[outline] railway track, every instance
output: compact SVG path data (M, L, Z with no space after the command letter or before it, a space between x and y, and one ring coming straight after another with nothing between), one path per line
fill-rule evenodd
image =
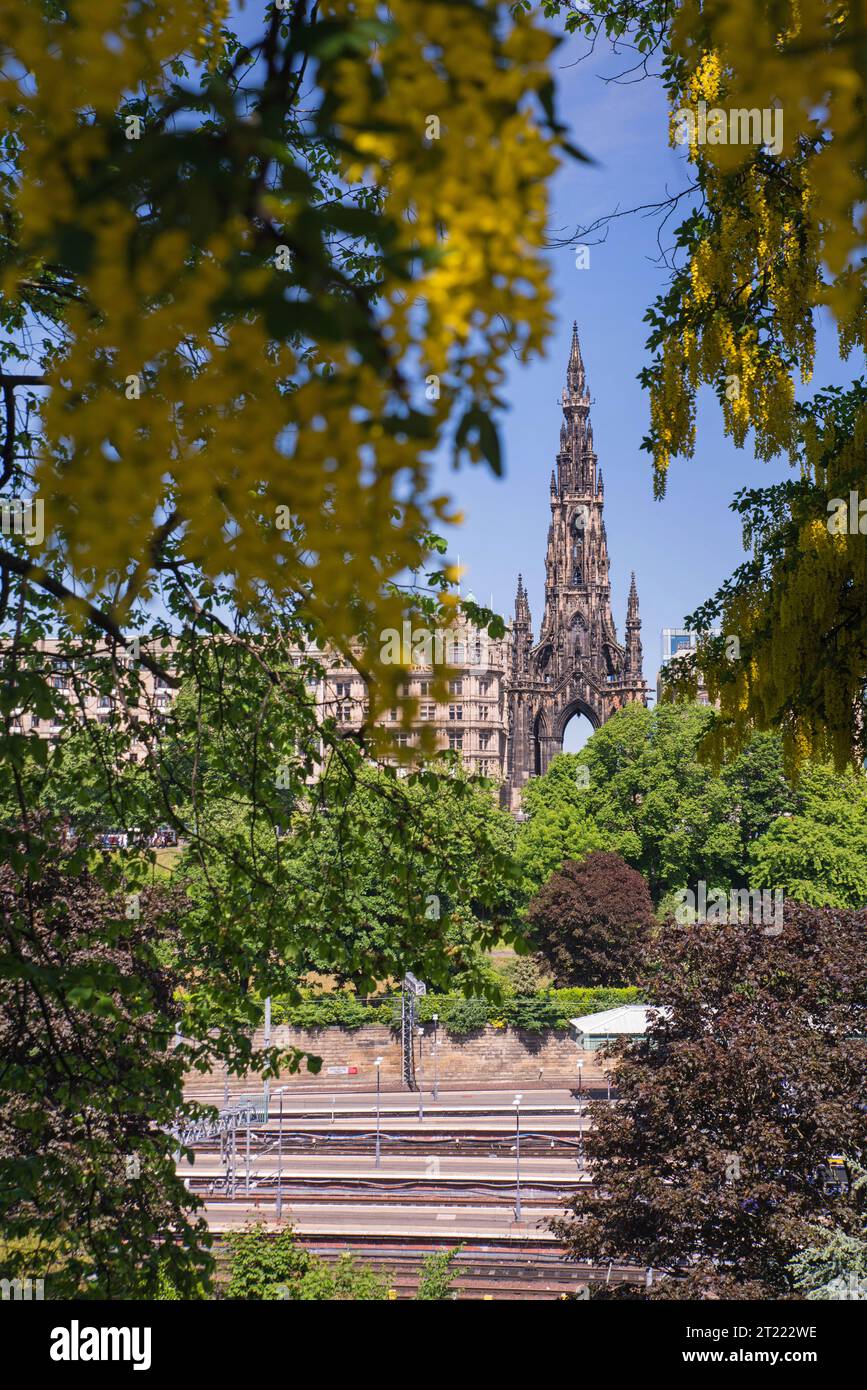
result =
M442 1237L377 1237L373 1236L297 1237L299 1245L331 1264L347 1254L384 1276L401 1300L415 1297L424 1260L431 1255L462 1246L454 1263L459 1271L453 1284L459 1299L534 1301L582 1297L600 1286L643 1282L644 1271L623 1263L599 1266L567 1260L564 1247L528 1238L518 1245L513 1241L469 1238L459 1241ZM218 1281L226 1279L224 1245L217 1241Z
M295 1226L295 1240L324 1259L335 1260L347 1252L383 1273L400 1298L414 1297L423 1259L436 1251L463 1246L455 1287L460 1298L539 1299L584 1296L588 1282L619 1282L635 1273L624 1267L597 1270L569 1261L547 1222L562 1211L578 1188L590 1187L583 1163L583 1108L588 1092L528 1095L520 1111L520 1200L524 1215L515 1220L516 1186L515 1110L502 1093L453 1093L426 1104L420 1120L413 1097L396 1096L381 1108L378 1127L373 1096L340 1092L283 1098L282 1119L272 1103L267 1122L251 1105L244 1122L224 1133L196 1136L190 1146L196 1161L178 1165L188 1188L206 1202L204 1213L219 1242L225 1233L259 1222L275 1233L278 1229L278 1167L281 1222ZM373 1166L377 1144L383 1165Z
M347 1205L380 1204L384 1198L399 1197L412 1201L412 1205L445 1208L465 1205L499 1207L513 1202L515 1184L513 1176L486 1180L455 1178L449 1180L447 1185L428 1178L323 1178L283 1179L281 1186L284 1209L294 1205L327 1201ZM248 1196L243 1178L239 1178L234 1195L226 1192L224 1180L221 1187L204 1178L190 1186L190 1190L206 1199L210 1206L230 1205L238 1201L262 1201L270 1205L276 1202L277 1188L276 1177L252 1182ZM521 1181L521 1199L523 1204L549 1207L563 1204L579 1185L555 1180L547 1181L530 1179ZM591 1184L581 1183L582 1191Z
M379 1133L381 1152L422 1152L426 1154L443 1155L507 1157L514 1154L514 1132L510 1129L499 1133L486 1130L462 1130L458 1133L435 1131L405 1131L383 1130ZM374 1153L376 1144L376 1130L340 1131L322 1129L314 1131L283 1131L282 1150L284 1158L297 1154L321 1153L364 1156ZM580 1140L567 1133L526 1131L521 1133L521 1153L526 1156L573 1157L580 1148ZM276 1154L278 1139L274 1130L253 1126L251 1130L251 1145L257 1153ZM196 1154L212 1156L222 1153L219 1139L198 1140L193 1148ZM238 1130L238 1141L246 1142L246 1128Z

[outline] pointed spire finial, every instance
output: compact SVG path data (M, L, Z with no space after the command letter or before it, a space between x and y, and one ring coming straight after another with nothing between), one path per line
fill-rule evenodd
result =
M584 364L582 359L577 326L577 321L573 321L572 339L567 372L567 385L571 394L584 396L586 392Z
M531 620L527 593L523 585L523 578L519 573L515 603L515 622L529 629Z
M629 592L627 610L627 626L639 623L639 604L634 570L632 571L630 588Z

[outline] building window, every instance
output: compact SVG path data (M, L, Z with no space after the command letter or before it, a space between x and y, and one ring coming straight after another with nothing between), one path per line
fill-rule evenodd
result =
M410 734L405 731L398 731L395 736L395 742L398 747L406 747L410 746L411 740Z
M463 704L449 704L449 721L463 721Z
M488 731L484 731L479 733L479 745L480 749L484 750L488 749L490 745L491 735Z
M463 746L463 731L455 731L448 732L449 748L452 750L462 750Z
M338 698L347 698L351 696L351 682L337 682L335 688L336 694Z
M395 707L389 711L389 722L397 722L398 716L398 711Z
M463 695L463 680L460 678L449 682L449 693L455 695Z
M487 720L490 716L490 707L485 704L480 704L478 707L478 716L480 720Z
M423 680L418 683L418 694L421 696L425 696L429 695L431 682L427 680Z
M420 717L424 720L433 720L436 716L436 705L432 703L426 703L421 705L420 710Z

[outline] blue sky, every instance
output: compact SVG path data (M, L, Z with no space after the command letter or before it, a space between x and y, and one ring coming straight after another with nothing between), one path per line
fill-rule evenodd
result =
M573 318L577 320L591 398L595 446L604 475L614 617L621 640L631 569L636 572L643 624L645 677L654 684L660 660L660 630L677 625L744 559L739 522L728 506L738 487L765 485L787 474L787 464L757 462L748 444L740 451L723 435L718 404L709 391L699 400L696 458L673 464L664 501L653 500L650 457L639 448L648 424L647 400L635 377L649 359L643 315L665 284L665 271L654 264L658 220L636 215L612 223L605 244L590 247L590 269L577 270L572 249L550 252L558 324L544 359L513 370L508 388L509 411L501 421L506 476L498 481L483 467L453 471L444 464L440 481L458 501L467 520L449 539L465 568L464 590L510 616L518 570L525 576L536 634L541 620L550 474L555 459L562 416L558 401L564 382ZM580 41L569 39L556 53L560 117L570 126L572 140L596 159L596 167L574 162L560 171L553 188L552 230L570 231L616 209L654 201L684 186L682 155L667 146L667 109L660 85L651 79L629 85L606 85L599 77L623 71L629 64L606 48L589 61L576 64ZM839 361L834 330L821 323L814 385L847 381L863 372L863 359L853 354L847 365Z

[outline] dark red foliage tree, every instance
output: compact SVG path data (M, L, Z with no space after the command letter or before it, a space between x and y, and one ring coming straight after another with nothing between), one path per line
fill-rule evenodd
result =
M595 851L579 862L569 861L545 883L529 903L528 916L541 957L554 974L556 985L605 986L629 985L636 982L642 945L653 920L652 902L645 879L616 853Z
M795 1254L841 1232L863 1240L866 1190L853 1182L848 1193L822 1180L829 1155L842 1155L863 1163L865 1150L865 1009L867 912L789 905L779 934L762 925L663 925L646 952L654 1000L666 1010L652 1025L647 1040L622 1045L616 1067L617 1103L593 1102L590 1108L594 1127L586 1145L597 1187L579 1195L556 1228L577 1259L631 1261L658 1272L648 1297L776 1299L797 1296L789 1264Z

